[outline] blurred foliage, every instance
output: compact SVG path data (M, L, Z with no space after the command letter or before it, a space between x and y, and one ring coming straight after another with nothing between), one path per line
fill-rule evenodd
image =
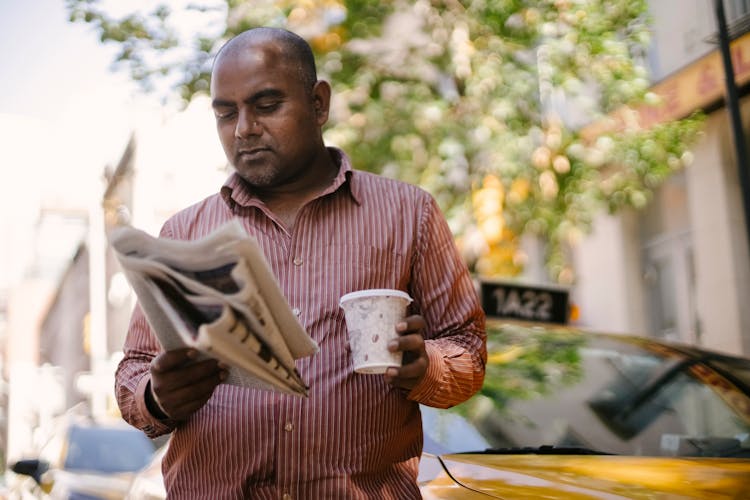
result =
M474 416L491 409L485 406L486 401L491 401L495 410L506 411L513 401L531 400L552 394L565 387L574 385L582 379L583 373L580 351L586 341L583 336L566 330L553 328L531 332L528 327L509 324L500 325L488 323L488 358L484 385L476 395L456 409L460 414Z
M531 336L520 327L506 326L497 328L488 327L488 351L494 353L489 356L486 368L486 383L480 392L503 406L507 401L515 399L529 399L550 393L557 389L574 383L580 380L582 375L581 360L579 352L585 341L582 336L562 331L550 330Z
M305 37L315 50L321 76L333 83L334 99L326 140L350 153L356 167L419 184L432 193L445 211L463 254L473 270L485 275L516 275L527 262L518 239L529 234L546 242L546 267L553 281L572 284L574 277L568 250L590 230L595 214L644 208L661 182L691 161L690 146L700 134L703 119L698 115L644 129L635 125L585 138L583 128L619 108L658 103L658 97L650 93L645 53L650 42L646 0L391 0L212 0L186 2L179 10L160 5L147 12L117 15L100 0L66 0L71 19L94 25L102 41L119 45L118 63L127 65L133 78L150 91L167 81L166 94L176 91L186 103L197 93L207 93L211 57L229 37L254 26L283 26Z

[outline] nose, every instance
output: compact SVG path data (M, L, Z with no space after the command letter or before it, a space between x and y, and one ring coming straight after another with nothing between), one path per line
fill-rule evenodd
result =
M243 138L255 135L262 135L262 129L257 120L253 114L243 110L240 110L235 130L235 136L238 138Z

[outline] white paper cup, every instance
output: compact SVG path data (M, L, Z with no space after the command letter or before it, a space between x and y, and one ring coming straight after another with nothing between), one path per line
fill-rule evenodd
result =
M371 289L349 293L341 297L339 304L344 310L355 372L371 374L376 373L384 373L388 367L402 365L402 352L391 353L387 348L389 341L399 336L395 329L396 324L406 318L406 310L412 299L408 294L400 290L384 289Z

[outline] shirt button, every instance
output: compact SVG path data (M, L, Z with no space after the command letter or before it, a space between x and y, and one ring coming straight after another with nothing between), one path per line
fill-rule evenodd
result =
M288 432L290 432L294 429L294 425L290 422L287 422L284 427L284 430Z
M295 308L292 309L292 311L295 316L299 316L301 312L300 309L295 307Z
M303 262L303 259L300 257L295 257L293 261L293 264L296 266L301 266Z

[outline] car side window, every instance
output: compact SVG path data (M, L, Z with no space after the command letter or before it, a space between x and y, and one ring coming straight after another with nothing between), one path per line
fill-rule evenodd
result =
M661 405L663 418L677 420L672 428L676 430L682 429L682 433L674 431L662 434L659 443L662 452L667 455L686 456L729 456L750 453L750 419L746 414L744 418L732 406L725 393L717 391L705 382L683 372L676 376L654 399L652 404ZM745 395L736 394L745 400L746 408L750 408Z

